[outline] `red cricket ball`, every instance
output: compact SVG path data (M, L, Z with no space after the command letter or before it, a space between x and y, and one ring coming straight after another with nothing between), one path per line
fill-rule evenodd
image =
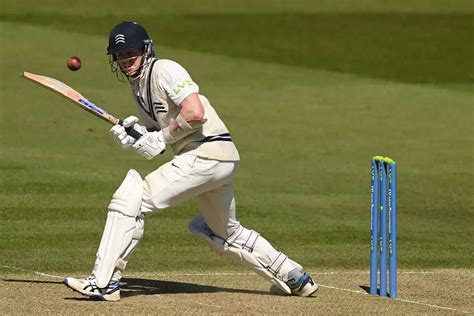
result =
M72 71L76 71L80 69L81 65L81 61L79 57L75 56L72 56L68 58L67 63L67 67Z

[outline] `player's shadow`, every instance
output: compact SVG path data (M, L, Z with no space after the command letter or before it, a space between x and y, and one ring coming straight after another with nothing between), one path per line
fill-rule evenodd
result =
M1 281L7 282L24 283L30 283L47 284L63 284L63 282L61 281L53 281L35 280L28 280L10 279L4 279Z
M189 283L182 282L155 280L136 278L122 278L121 295L123 297L128 297L142 295L154 295L193 293L214 293L218 292L241 293L251 294L270 295L270 291L261 291L241 289L228 288L213 286Z
M155 280L136 278L123 278L121 281L121 297L128 297L144 295L157 295L189 293L215 293L219 292L238 293L252 294L269 295L276 295L266 291L262 291L241 289L229 288L205 285L182 282L168 281ZM6 282L42 284L63 284L62 281L29 280L11 279L2 279ZM82 298L67 298L65 299L80 300L87 300L89 299L84 297Z

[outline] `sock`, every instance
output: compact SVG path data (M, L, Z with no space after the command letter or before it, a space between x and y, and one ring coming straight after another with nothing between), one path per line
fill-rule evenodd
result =
M300 279L305 275L296 268L293 268L288 274L288 279L286 282L286 283L290 289L295 289L299 287L301 283Z
M110 282L120 281L120 280L122 277L122 271L118 269L115 269L114 274L113 274Z

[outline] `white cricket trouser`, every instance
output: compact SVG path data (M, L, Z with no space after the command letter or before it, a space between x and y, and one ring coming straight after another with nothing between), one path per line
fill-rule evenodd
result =
M276 250L269 242L258 233L241 226L236 219L235 210L235 202L232 181L237 169L238 162L207 159L194 155L179 155L145 177L140 215L160 211L193 197L197 199L201 215L194 218L188 226L191 232L201 238L219 253L245 265L280 288L284 293L291 294L291 290L286 283L289 279L289 272L297 269L302 271L302 267L281 252ZM99 255L92 275L99 276L105 285L113 273L118 280L128 261L128 256L133 252L141 238L141 234L139 238L132 239L131 243L122 252L124 253L114 265L108 265L106 269L101 269L103 258L107 257L108 248L100 246L103 251ZM137 227L138 231L143 235L143 226ZM115 262L115 257L106 262ZM104 238L113 241L117 238ZM110 236L104 233L106 237Z
M207 224L213 232L225 239L233 233L240 225L235 216L235 202L232 181L238 166L238 162L232 161L219 161L186 154L177 156L173 159L145 177L143 200L141 212L145 214L160 211L193 197L197 199L198 206Z

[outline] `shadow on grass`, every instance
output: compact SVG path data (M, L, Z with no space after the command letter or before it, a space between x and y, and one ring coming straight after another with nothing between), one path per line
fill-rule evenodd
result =
M212 293L222 292L267 295L274 295L267 291L261 291L229 288L181 282L156 280L136 278L124 278L121 282L121 297L130 297L144 295L162 295L169 294ZM24 283L43 284L63 284L62 281L25 280L13 279L2 279L6 282ZM71 300L88 300L88 298L64 298Z
M3 279L4 282L8 282L23 283L30 283L47 284L63 284L63 282L61 281L51 281L33 280L27 280L9 279Z
M368 294L370 294L370 287L365 285L360 285L359 287Z
M362 285L359 286L359 287L368 294L370 295L370 286ZM377 290L376 295L379 296L380 296L380 290L378 287ZM389 292L387 292L386 297L389 297Z
M251 294L270 295L269 291L260 291L240 289L228 288L182 282L168 281L155 280L135 278L126 278L122 280L121 296L126 297L141 295L171 294L194 293L214 293L218 292L239 293Z

